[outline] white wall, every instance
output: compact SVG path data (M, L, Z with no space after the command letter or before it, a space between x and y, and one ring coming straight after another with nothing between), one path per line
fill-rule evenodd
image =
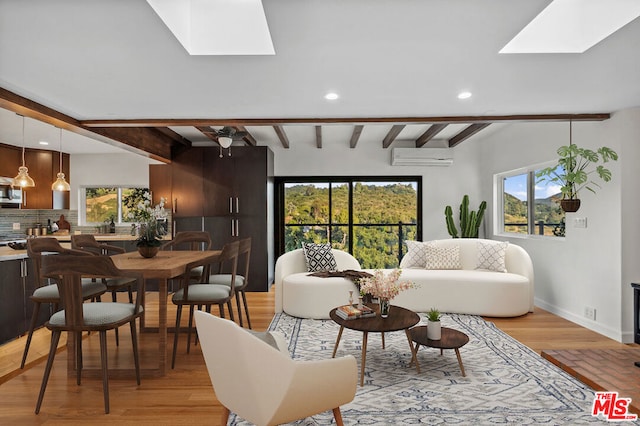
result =
M158 164L157 161L132 153L124 153L120 154L73 154L70 159L71 189L70 210L77 210L79 203L79 185L87 186L91 185L112 186L127 185L148 187L149 181L148 164Z
M633 328L632 299L629 281L640 280L640 263L634 257L638 252L639 228L637 211L640 206L636 196L639 184L635 169L640 156L638 147L640 108L613 114L611 119L601 122L573 123L573 141L581 146L594 149L604 145L616 150L621 156L621 160L609 164L614 179L602 187L596 195L586 191L581 192L582 206L578 212L567 214L566 238L506 238L511 242L523 246L532 257L535 271L535 289L536 305L620 341L630 342ZM521 123L509 125L483 141L481 180L485 198L491 199L494 174L556 159L556 148L568 143L568 123ZM587 229L575 228L572 223L576 217L587 217ZM585 306L596 308L596 321L587 320L584 316ZM491 205L491 215L495 211Z
M477 163L478 147L473 143L463 143L454 148L454 164L447 167L437 167L391 166L391 149L381 149L381 145L370 145L360 144L352 150L347 139L344 144L326 142L320 150L312 144L297 143L291 140L289 149L274 145L270 147L274 152L275 176L382 176L419 175L423 176L423 240L449 238L444 219L444 207L449 204L457 211L463 195L469 194L472 208L477 208L481 194ZM402 144L394 143L394 146L402 147Z

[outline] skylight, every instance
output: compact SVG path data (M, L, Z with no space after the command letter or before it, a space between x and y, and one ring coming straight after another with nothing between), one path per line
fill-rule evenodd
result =
M500 51L500 53L582 53L638 17L640 13L640 1L636 0L554 0Z
M146 0L190 55L274 55L275 53L261 0Z

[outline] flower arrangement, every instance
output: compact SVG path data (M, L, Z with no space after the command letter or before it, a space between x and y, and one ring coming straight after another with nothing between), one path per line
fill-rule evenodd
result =
M161 198L160 203L153 207L151 205L151 195L147 189L134 189L132 192L123 198L123 203L128 209L128 219L138 222L138 237L135 244L139 247L159 247L162 243L160 239L166 233L166 229L157 221L166 219L167 215L164 207L165 199Z
M364 294L369 294L374 297L383 300L391 300L402 291L410 288L414 288L416 284L410 281L405 281L399 282L401 270L396 268L387 274L382 270L378 270L374 271L373 276L360 279L360 291Z

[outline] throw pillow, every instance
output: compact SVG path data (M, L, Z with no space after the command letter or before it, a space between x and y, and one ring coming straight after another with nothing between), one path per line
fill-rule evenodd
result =
M325 271L333 271L337 270L337 264L333 255L330 244L302 243L308 272Z
M498 272L507 272L505 262L506 252L509 242L489 241L478 241L477 246L477 264L476 269L481 269Z
M426 247L426 258L425 269L453 270L458 269L462 269L460 258L460 246L443 247L427 244Z
M425 245L429 243L417 241L405 241L407 248L407 252L403 257L399 266L401 268L424 268L426 261L426 252Z

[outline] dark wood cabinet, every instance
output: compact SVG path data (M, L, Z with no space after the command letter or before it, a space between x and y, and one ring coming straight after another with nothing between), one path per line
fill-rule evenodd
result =
M171 166L171 187L172 197L177 203L173 217L173 232L196 230L204 230L210 232L213 248L220 248L226 243L239 238L252 237L252 246L249 291L267 291L273 278L272 219L271 197L273 182L273 152L267 147L233 147L231 156L225 154L221 159L217 148L193 148L175 159ZM158 182L158 186L162 186L162 179L157 178L157 171L150 171L150 188L154 193L159 190L153 182Z
M69 209L69 192L53 192L51 186L55 180L60 169L60 153L57 151L25 149L25 162L30 176L34 179L36 186L23 189L23 203L22 208L29 209ZM0 176L13 177L17 175L19 166L22 165L22 148L0 144ZM63 153L63 170L66 180L70 183L70 155Z
M22 150L12 146L4 145L0 145L0 176L12 178L16 176L18 172L18 168L22 163L22 158L21 156Z
M27 149L25 153L25 162L29 170L29 174L35 182L35 187L27 188L23 189L23 208L32 209L53 209L53 192L51 189L53 170L53 156L51 151L35 150Z
M204 211L203 206L204 203L202 169L203 161L202 149L197 148L193 148L180 154L174 158L171 168L171 181L172 213L173 217L184 217L203 216ZM153 193L158 191L154 188L152 188Z
M149 165L149 186L151 189L152 205L158 205L162 197L165 199L165 210L172 210L173 203L172 198L172 169L170 164L160 164L158 165Z
M27 331L33 310L33 304L29 298L35 288L36 282L36 277L32 262L29 258L13 260L0 261L0 343L15 339ZM42 306L37 325L42 326L50 316L50 306Z

